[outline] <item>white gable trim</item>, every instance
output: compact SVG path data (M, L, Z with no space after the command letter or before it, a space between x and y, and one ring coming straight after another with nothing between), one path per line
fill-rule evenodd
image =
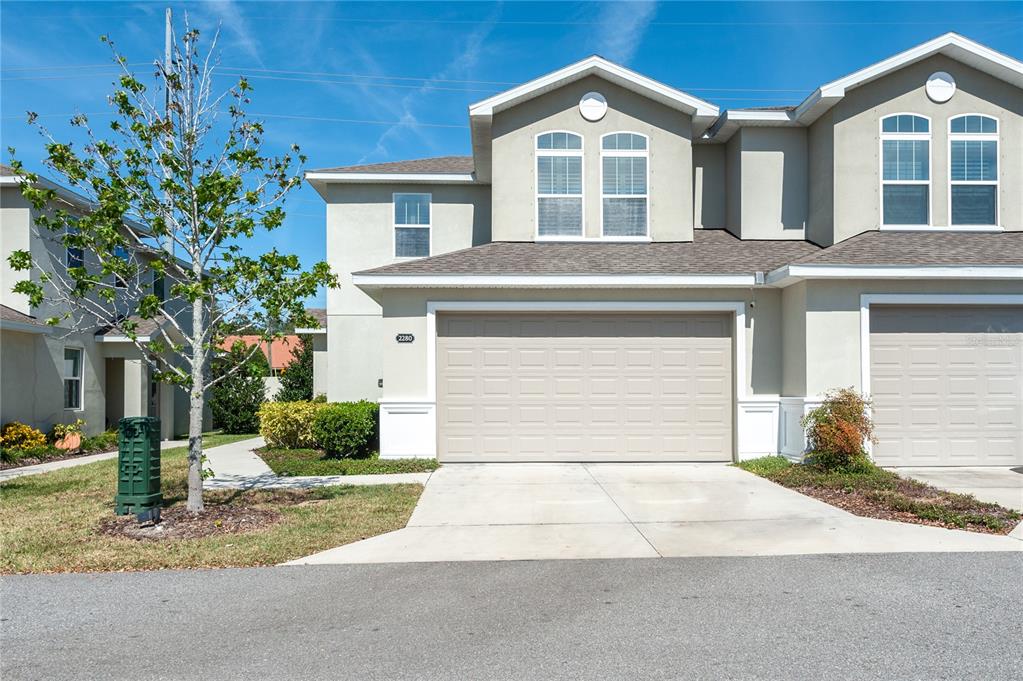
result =
M470 117L484 117L489 116L589 75L596 74L637 93L645 95L670 107L698 117L716 117L719 113L718 107L708 102L654 80L597 56L592 56L470 106Z
M470 184L475 182L474 176L470 174L438 173L392 173L370 172L329 172L317 171L305 173L305 179L311 182L317 181L339 183L418 183L441 184Z
M755 275L605 275L599 274L585 275L470 275L422 274L353 274L353 284L363 289L396 288L664 288L691 287L752 287L758 283Z
M784 287L805 279L989 279L1002 280L1023 279L1023 266L1005 265L976 266L928 265L854 265L832 264L796 264L779 268L767 274L767 284L775 286Z

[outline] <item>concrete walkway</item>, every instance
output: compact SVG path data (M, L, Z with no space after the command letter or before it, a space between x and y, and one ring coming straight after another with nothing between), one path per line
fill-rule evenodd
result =
M0 483L11 479L84 465L117 457L117 451L89 455L58 461L50 462L29 466L0 470ZM184 446L187 446L187 440L170 440L161 442L161 450Z
M862 518L730 466L713 464L447 464L432 475L406 528L296 560L289 564L668 557L910 552L1023 551L1023 533L1016 538Z
M338 476L306 476L284 477L276 475L253 450L265 446L263 438L254 438L211 448L205 451L208 466L214 473L214 477L204 482L205 489L305 489L324 486L347 485L371 485L413 483L424 484L429 480L431 473L420 473Z
M979 500L998 504L1023 513L1023 468L1014 469L1007 467L908 467L892 469L899 475L910 478L953 492L972 495Z

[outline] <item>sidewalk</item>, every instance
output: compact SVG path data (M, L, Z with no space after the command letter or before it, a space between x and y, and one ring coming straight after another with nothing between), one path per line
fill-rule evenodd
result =
M265 445L264 439L256 437L203 450L207 459L206 466L214 472L214 477L205 481L205 489L306 489L315 487L343 485L375 485L413 483L424 484L429 480L431 473L416 473L373 475L282 477L276 475L253 450ZM83 465L117 457L116 451L0 471L0 483L10 479ZM168 441L161 443L161 450L188 445L187 441Z
M49 462L23 467L0 470L0 483L11 479L84 465L117 457L117 451L82 456L59 461ZM161 443L161 450L178 447L187 446L187 440L168 440Z

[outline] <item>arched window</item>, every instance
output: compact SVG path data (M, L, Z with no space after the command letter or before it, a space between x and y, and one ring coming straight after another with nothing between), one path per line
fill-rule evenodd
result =
M536 135L537 237L583 237L583 156L581 136L570 132L554 131Z
M950 225L998 226L998 121L993 117L975 114L952 117L949 123L950 164Z
M881 126L882 224L886 226L925 226L930 224L929 196L930 182L930 122L928 118L913 114L898 114L882 118Z
M622 238L644 238L648 236L648 138L644 135L628 132L618 132L604 135L601 140L602 232L602 236Z

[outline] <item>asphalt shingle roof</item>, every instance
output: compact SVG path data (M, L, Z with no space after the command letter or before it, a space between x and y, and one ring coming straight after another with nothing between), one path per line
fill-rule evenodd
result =
M903 265L1023 265L1023 232L998 232L982 233L927 231L885 231L871 230L852 237L827 248L794 260L792 264Z
M320 328L326 328L327 324L327 318L326 309L322 308L306 308L306 313L315 319Z
M19 323L43 326L44 324L34 317L20 312L5 305L0 304L0 320Z
M783 240L763 241L741 240L724 230L695 230L693 242L615 243L585 243L571 242L549 243L517 242L496 242L432 257L399 263L365 271L358 274L481 274L487 275L543 274L745 274L770 270L821 250L807 241Z
M369 164L323 168L314 170L309 172L360 173L391 173L395 174L414 173L449 174L471 174L474 169L473 156L444 156L438 157Z
M726 230L695 230L693 242L619 243L535 242L496 242L432 257L408 261L363 271L357 274L393 275L414 274L508 275L659 274L675 275L698 274L748 274L760 271L766 272L791 264L876 265L1023 265L1023 232L974 233L962 232L896 232L868 231L827 248L799 240L740 240Z
M138 316L133 316L129 318L136 323L135 334L138 336L152 336L163 325L166 320L161 314L151 319L144 319ZM96 336L106 336L119 337L123 335L120 330L114 327L106 327L96 331Z

